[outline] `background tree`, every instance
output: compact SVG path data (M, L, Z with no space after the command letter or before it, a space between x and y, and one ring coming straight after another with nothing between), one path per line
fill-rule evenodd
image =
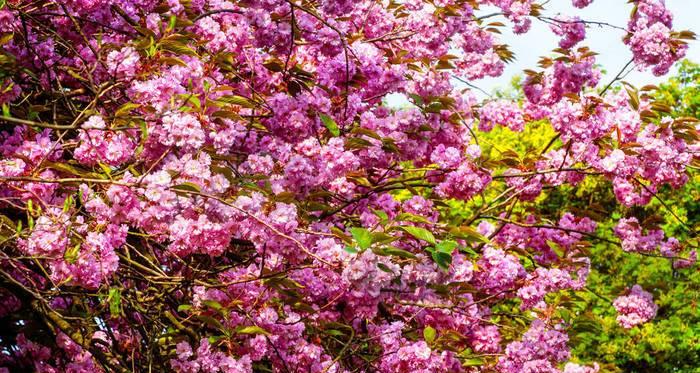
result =
M601 294L614 294L631 283L643 284L645 288L652 289L657 297L659 311L654 321L638 329L624 330L617 325L615 311L609 307L609 300L591 295L587 296L588 307L592 312L591 330L579 334L572 352L575 356L602 362L607 362L623 371L640 372L648 371L671 372L696 372L700 366L700 320L697 312L700 277L696 269L676 269L666 259L625 254L617 250L612 250L608 244L598 244L592 248L593 270L589 280L589 287ZM695 233L700 222L699 200L700 177L693 165L689 181L681 190L663 189L658 193L660 197L691 230L686 229L678 220L670 216L660 201L654 201L643 210L634 212L650 218L660 215L665 218L664 231L670 232L688 245L697 248L698 244ZM700 67L695 63L684 59L679 65L679 73L661 85L654 94L670 107L674 117L698 117ZM610 224L625 211L618 210L613 213ZM590 192L601 187L592 185ZM581 189L576 193L586 193Z

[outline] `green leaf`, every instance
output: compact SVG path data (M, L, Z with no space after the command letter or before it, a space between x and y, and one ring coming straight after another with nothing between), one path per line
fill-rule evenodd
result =
M464 239L470 242L489 243L490 241L489 239L478 232L474 228L467 226L461 226L459 227L455 227L450 230L450 232L454 237Z
M176 57L170 56L161 56L158 61L161 63L168 65L176 65L185 67L189 66L181 59Z
M161 49L169 51L178 54L184 55L197 56L197 53L191 48L184 43L176 40L162 40L159 44Z
M462 247L461 246L460 251L466 254L471 258L477 258L479 255L476 251L469 247Z
M446 271L449 270L452 260L452 256L449 254L443 252L437 251L432 251L431 256L438 266L440 268Z
M203 304L211 308L216 310L220 310L223 308L221 304L219 302L212 300L206 300L202 301Z
M46 161L44 164L49 168L59 171L69 173L76 176L80 177L89 178L94 178L107 180L108 179L105 174L93 172L88 172L71 164L64 162L54 162Z
M408 233L417 239L425 241L434 245L436 244L436 240L434 236L431 232L426 229L418 227L412 226L402 226L401 229Z
M439 113L445 108L443 104L439 102L434 102L425 107L424 111L430 113Z
M184 105L189 103L193 105L192 106L198 110L201 109L201 101L197 96L187 93L189 94L179 94L175 96L175 97L184 101Z
M408 251L392 246L389 246L378 249L375 253L378 255L389 256L393 256L410 259L417 259L416 255Z
M432 224L432 222L426 218L422 216L414 214L408 213L400 213L396 218L396 220L401 221L406 221L415 223L419 223Z
M176 25L177 18L175 15L171 15L169 21L167 30L170 31L174 29Z
M448 241L443 241L439 243L436 245L436 249L441 252L451 255L454 250L459 246L457 242L446 240Z
M374 144L373 143L363 138L351 137L352 138L347 138L345 144L346 149L351 150L358 149L362 149L370 147Z
M236 329L236 332L240 334L257 334L270 335L270 333L264 329L258 326L250 326L240 327Z
M63 212L65 212L69 211L71 207L72 207L74 202L73 197L72 195L68 195L68 196L64 201Z
M276 58L271 58L267 60L263 63L264 67L273 72L280 72L284 71L284 66L285 68L284 62Z
M417 106L422 106L425 104L423 98L420 96L416 94L411 94L407 95L412 99Z
M7 44L9 41L13 39L14 35L13 33L10 33L0 36L0 46ZM1 6L0 6L1 9L3 7Z
M356 134L364 135L378 140L381 140L381 136L375 132L371 130L361 127L356 127L351 130L351 133Z
M385 211L378 209L373 209L373 212L379 217L381 222L385 224L389 219L388 215Z
M559 314L563 321L570 325L572 315L570 311L566 309L562 308L558 309L558 311Z
M378 243L387 244L396 240L397 240L397 237L395 237L383 232L374 232L376 233L372 233L372 243Z
M192 305L188 305L182 304L184 305L179 305L177 309L178 312L182 312L189 311L192 307Z
M213 117L225 118L235 120L241 120L241 116L236 113L232 111L221 110L213 113L210 115Z
M225 95L220 97L215 101L223 102L229 104L237 105L246 108L255 108L256 104L251 100L247 98L241 96L233 95Z
M148 125L146 121L141 120L141 121L138 122L141 130L141 137L140 135L141 140L141 144L145 143L148 137Z
M98 162L99 167L103 170L104 174L109 175L107 176L111 175L112 171L112 168L106 164L101 162Z
M382 141L382 149L387 152L397 154L401 151L400 150L396 145L392 138L383 138Z
M312 314L318 311L315 309L310 305L306 303L302 302L296 302L292 304L292 307L297 310L305 312Z
M340 131L338 126L334 119L326 114L320 113L319 112L319 116L325 127L328 129L332 136L336 137L340 135Z
M357 243L360 248L364 250L370 247L372 243L372 234L367 229L359 227L354 227L350 230L353 237Z
M117 117L124 116L128 114L133 110L141 106L140 104L132 103L133 102L129 102L119 107L115 112L114 116Z
M110 288L108 298L110 314L114 317L118 316L121 312L121 293L120 289L116 288Z
M386 264L379 262L378 264L377 262L377 267L381 270L388 273L394 274L393 270L390 269Z
M109 313L113 316L117 316L121 313L122 299L122 295L121 290L112 287L109 291L109 295L107 298L109 301Z
M429 344L430 344L435 340L437 333L435 329L430 326L428 326L424 328L423 332L424 340Z
M201 188L198 185L191 182L186 182L172 187L172 190L173 189L177 191L196 192L198 193L201 192Z
M352 242L352 238L346 234L345 233L345 232L337 227L334 226L330 228L331 233L335 236L340 239L345 243L347 244L351 244Z
M218 320L210 316L204 315L198 315L197 318L202 321L206 323L208 325L219 330L225 330L225 328L223 324Z
M462 366L466 367L473 366L481 366L485 364L484 360L479 358L470 358L466 359L463 359L462 362Z

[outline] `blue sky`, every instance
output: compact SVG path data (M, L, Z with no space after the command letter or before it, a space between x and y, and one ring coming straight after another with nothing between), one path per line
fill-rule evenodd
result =
M526 68L536 68L540 57L557 47L558 37L552 33L548 25L535 20L530 31L524 35L515 35L505 30L501 36L501 41L509 45L516 55L517 60L508 65L503 75L499 78L483 79L472 83L489 92L499 87L507 87L513 76L521 73ZM587 38L583 43L600 54L596 60L608 71L602 82L610 81L631 58L631 53L621 40L624 35L624 31L608 27L588 26L587 31ZM545 6L544 16L554 16L560 13L568 15L576 15L585 20L603 22L622 27L626 26L632 7L626 0L595 0L587 8L579 9L573 7L570 0L551 0ZM700 0L666 0L666 5L674 15L674 30L686 29L700 34ZM649 73L635 71L626 76L625 80L635 85L655 84L665 79L656 77ZM687 58L700 62L700 41L690 42Z

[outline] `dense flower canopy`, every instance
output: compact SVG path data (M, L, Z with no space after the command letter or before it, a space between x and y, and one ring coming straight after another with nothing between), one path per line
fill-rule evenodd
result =
M547 189L576 186L593 177L609 181L619 204L631 209L614 228L617 250L667 257L677 269L694 266L696 253L652 222L636 219L633 207L648 204L663 187L679 188L688 181L687 171L698 151L695 118L670 118L668 108L653 99L653 87L617 89L622 72L608 85L584 39L588 22L572 16L544 17L542 5L530 0L347 1L99 0L44 1L0 0L0 206L2 254L0 262L0 317L10 321L0 335L0 369L48 372L147 371L206 372L471 372L597 372L599 365L570 362L568 300L562 296L584 290L591 265L587 244L598 239L596 216L561 210L555 219L528 208ZM629 65L663 75L684 55L693 33L675 31L663 0L636 0L622 41L635 55ZM526 34L533 22L547 22L561 41L522 82L523 100L503 97L481 101L468 86L482 78L499 76L513 55L499 40L500 28ZM518 133L537 121L552 124L554 138L523 157L512 151L486 152L482 135L502 127ZM631 328L653 318L657 311L652 295L636 284L613 301L622 327ZM387 105L387 95L401 95L406 103L399 108ZM597 6L590 0L573 0L572 7Z

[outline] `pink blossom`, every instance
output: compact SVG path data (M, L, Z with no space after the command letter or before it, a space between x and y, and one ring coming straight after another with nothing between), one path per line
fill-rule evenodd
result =
M621 326L628 329L647 322L655 317L659 307L654 303L652 294L643 290L640 285L634 285L628 294L615 299L613 304L618 313L617 320Z
M568 336L562 332L545 324L544 320L536 319L532 322L529 330L524 334L521 341L511 342L506 348L505 355L499 359L497 367L500 372L516 373L517 372L560 372L554 366L559 362L564 361L569 358L570 353L567 344L568 340Z
M565 17L557 17L555 23L550 26L555 35L563 36L558 45L562 48L567 49L571 48L584 39L585 39L585 25L578 16L573 18Z
M500 101L493 101L488 103L482 107L479 113L480 116L479 129L483 131L490 131L495 124L502 124L514 131L522 131L525 123L521 109L515 104L509 101L502 100Z
M573 5L578 8L583 8L589 5L594 1L592 0L572 0Z
M131 47L125 47L120 50L110 52L107 56L106 64L108 68L109 73L121 78L129 79L134 77L139 66L140 57L136 50Z
M564 367L563 373L598 373L600 370L600 366L596 362L591 366L581 365L569 362Z
M154 131L160 138L163 145L170 146L177 146L186 149L196 149L204 144L205 136L201 123L191 114L171 112L165 115L162 120L162 128L158 128Z
M131 158L136 147L135 132L111 131L106 129L106 125L102 118L98 116L93 116L86 121L82 126L84 130L80 131L79 137L80 145L74 150L74 157L83 164L92 166L100 162L112 166L118 166L126 162Z

